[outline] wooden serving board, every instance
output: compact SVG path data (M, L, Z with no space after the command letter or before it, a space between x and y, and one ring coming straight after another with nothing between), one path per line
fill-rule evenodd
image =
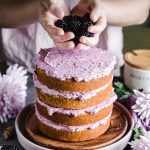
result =
M52 148L57 149L65 149L80 150L87 149L85 150L91 149L95 149L99 148L104 147L113 143L114 143L123 137L127 131L129 126L131 126L131 117L127 109L119 103L115 102L113 112L111 118L111 123L109 128L107 132L104 134L92 140L80 142L69 142L59 141L48 138L41 133L38 129L35 119L36 117L34 113L35 113L34 107L28 112L28 116L26 113L25 126L26 130L28 135L29 135L30 139L34 141L35 143L44 147Z

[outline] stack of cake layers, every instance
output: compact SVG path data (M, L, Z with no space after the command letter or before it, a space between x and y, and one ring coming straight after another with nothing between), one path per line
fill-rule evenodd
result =
M110 119L112 112L113 106L113 102L117 99L116 95L113 91L112 83L113 77L112 71L116 62L114 56L105 51L98 49L90 49L86 51L75 49L67 49L69 50L54 48L48 49L43 49L36 55L35 60L36 68L35 73L33 77L37 95L35 112L37 120L37 124L39 129L42 133L48 137L59 140L66 141L83 141L93 139L101 135L106 132L109 127L110 123Z

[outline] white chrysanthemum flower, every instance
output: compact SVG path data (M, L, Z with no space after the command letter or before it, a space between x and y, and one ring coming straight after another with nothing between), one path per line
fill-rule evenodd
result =
M145 120L146 124L150 124L150 92L149 94L148 90L144 92L145 91L141 92L136 90L134 90L134 93L136 97L135 105L132 106L133 111L137 113L141 120Z
M16 65L12 66L10 66L7 70L5 75L1 75L0 73L0 120L3 124L3 122L7 122L8 119L16 117L17 114L25 105L26 92L27 86L26 87L27 81L27 75L26 77L27 70L24 70L23 67L18 67L17 63Z
M134 139L136 140L128 143L130 144L132 149L135 150L150 150L150 131L148 132L144 130L143 133L143 135L140 135L140 139Z
M144 89L144 93L146 94L150 94L150 87L148 87Z

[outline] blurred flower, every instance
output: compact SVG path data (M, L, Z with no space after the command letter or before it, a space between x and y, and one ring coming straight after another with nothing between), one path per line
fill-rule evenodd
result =
M148 89L144 89L143 92L142 92L135 90L134 91L134 95L133 95L130 97L132 114L135 124L135 128L133 129L134 133L133 132L134 137L134 141L128 143L130 144L132 149L135 150L150 150L150 88L146 88Z
M147 89L142 92L135 90L134 91L134 95L136 98L135 103L132 107L133 111L133 115L136 116L137 114L137 121L138 119L139 118L143 126L144 124L145 128L147 126L149 126L150 122L150 90L149 93Z
M141 135L140 134L139 139L135 139L135 141L129 142L129 145L131 145L131 148L134 150L150 150L150 131L148 131L148 132L144 130L143 133L143 135Z
M0 122L7 122L8 119L16 117L17 113L25 106L26 88L27 90L26 82L27 84L27 75L26 77L27 70L24 70L23 67L18 67L17 63L16 65L12 66L10 66L7 70L5 75L1 75L0 73Z

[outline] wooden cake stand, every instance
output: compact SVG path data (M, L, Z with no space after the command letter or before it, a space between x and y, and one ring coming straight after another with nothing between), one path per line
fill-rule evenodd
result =
M132 120L131 116L127 109L119 103L115 102L113 112L111 118L111 124L109 128L106 133L92 140L80 142L67 142L59 141L52 139L49 138L43 135L38 129L35 122L35 108L33 104L27 107L29 108L25 110L20 113L20 118L18 118L17 122L20 129L19 129L26 138L27 139L32 142L38 145L46 148L61 149L70 149L74 150L91 149L96 149L101 148L114 143L121 139L129 130L130 127L131 129Z

